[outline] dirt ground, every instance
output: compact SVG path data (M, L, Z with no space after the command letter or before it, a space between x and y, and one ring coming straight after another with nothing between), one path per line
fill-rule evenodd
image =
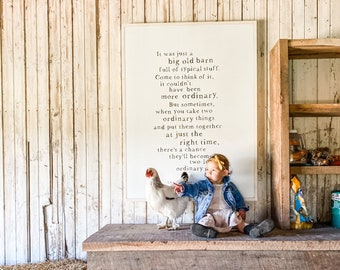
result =
M83 261L79 260L59 260L57 261L50 261L38 263L30 264L23 264L11 266L0 266L0 270L26 270L30 269L37 270L48 270L52 269L71 270L86 270L87 268L87 263Z

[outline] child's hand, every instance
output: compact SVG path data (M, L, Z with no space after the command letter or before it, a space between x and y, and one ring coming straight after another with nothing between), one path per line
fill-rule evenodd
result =
M246 211L242 209L241 208L238 212L240 217L244 220L246 219Z
M182 185L175 183L173 183L175 187L174 188L174 192L177 194L182 193L184 189Z

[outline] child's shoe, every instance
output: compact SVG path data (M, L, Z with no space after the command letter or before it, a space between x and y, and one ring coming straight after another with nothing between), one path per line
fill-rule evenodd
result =
M253 238L257 238L262 236L267 233L273 230L275 226L273 220L269 219L266 219L259 224L252 228L249 232L249 236Z
M191 229L193 234L200 237L213 238L215 238L217 233L214 229L204 226L198 223L193 223Z

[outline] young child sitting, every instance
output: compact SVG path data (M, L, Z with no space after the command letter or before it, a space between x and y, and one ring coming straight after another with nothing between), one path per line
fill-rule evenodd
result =
M274 229L274 222L270 219L266 219L257 225L253 224L249 224L245 223L246 213L250 208L245 206L244 199L234 183L230 181L229 172L229 161L223 154L213 154L206 162L205 179L192 183L181 182L180 184L175 184L175 192L180 196L187 196L194 199L196 205L195 222L191 228L194 235L202 237L215 238L218 232L223 233L229 232L232 228L237 227L239 231L248 235L253 238L260 237Z

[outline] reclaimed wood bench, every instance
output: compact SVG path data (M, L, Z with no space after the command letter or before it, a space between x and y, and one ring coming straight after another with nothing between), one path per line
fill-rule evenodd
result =
M301 268L313 268L317 265L323 266L326 259L332 262L339 262L340 240L340 230L332 227L323 227L307 230L290 230L284 231L276 229L264 237L255 239L235 231L220 235L214 239L207 239L194 236L190 230L190 225L183 223L178 231L158 230L155 224L124 225L114 224L108 224L83 242L83 250L87 252L87 259L88 269L183 269L218 269L227 267L241 269L248 267L254 269L261 268L261 266L269 263L273 266L283 264L292 269L297 265ZM288 261L283 255L291 257Z

